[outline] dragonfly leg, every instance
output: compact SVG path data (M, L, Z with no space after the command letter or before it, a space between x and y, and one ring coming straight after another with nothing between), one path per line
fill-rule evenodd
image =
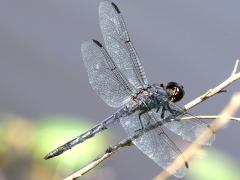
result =
M156 113L158 113L160 109L161 106L162 106L161 114L161 118L164 119L165 112L166 108L166 103L168 102L166 102L162 105L159 105L157 108Z
M182 112L177 110L172 109L167 102L166 104L165 104L169 112L175 116L177 116L181 114L182 114Z
M141 117L143 114L147 112L148 111L143 110L145 111L141 111L138 116L141 127L140 129L135 130L135 132L136 132L140 131L144 129L143 123ZM148 124L150 123L149 121Z
M143 113L143 111L139 113L139 122L140 120L141 129L140 130L144 129L143 124L141 119L141 115L145 113L145 110Z
M161 118L164 119L164 116L166 108L164 104L161 112Z
M176 110L175 110L170 107L167 101L163 106L163 108L161 114L161 118L164 119L165 122L170 122L174 120L174 121L178 121L181 119L177 118L176 117L182 114L184 112ZM164 114L166 110L167 110L172 114L166 117L164 117Z

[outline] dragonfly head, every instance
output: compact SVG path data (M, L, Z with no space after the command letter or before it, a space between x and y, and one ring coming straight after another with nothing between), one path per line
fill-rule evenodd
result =
M169 82L166 87L166 88L169 98L172 102L176 102L181 100L183 97L185 93L184 91L184 87L175 82Z

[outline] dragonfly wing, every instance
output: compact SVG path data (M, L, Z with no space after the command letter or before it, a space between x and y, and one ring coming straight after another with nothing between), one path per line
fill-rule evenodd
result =
M213 132L210 128L208 123L203 120L195 118L195 117L185 112L183 113L186 114L193 117L193 119L189 120L182 120L174 121L167 123L164 124L165 128L166 127L174 133L182 137L182 139L192 142L193 141L205 130L209 130L212 134L212 137L205 143L202 145L210 145L214 142L215 138L215 136ZM175 110L181 111L183 112L183 109L175 104L171 102L169 102L170 108L174 109ZM155 113L159 120L161 118L160 115L160 113Z
M215 138L215 136L211 129L210 129L208 124L202 120L198 119L193 119L191 120L175 121L167 123L165 125L168 129L180 136L185 140L192 142L193 141L200 135L203 131L208 130L212 133L212 137L206 142L202 145L210 145L214 142Z
M150 158L161 167L165 169L178 157L186 164L179 148L176 145L167 135L162 128L163 127L159 127L157 128L147 132L143 135L137 139L132 142L146 155ZM134 135L135 131L141 128L141 126L139 121L138 112L136 112L131 115L120 119L120 121L123 127L129 136ZM156 121L153 116L153 115L150 111L149 113L142 114L141 119L144 125L151 123L156 123ZM184 176L186 173L186 167L184 166L176 172L175 173L171 172L170 173L175 175L175 176L180 178Z
M84 63L88 73L89 81L92 87L101 98L110 106L115 107L119 107L126 103L127 100L135 93L135 89L132 85L121 72L102 45L96 40L91 40L83 43L81 49L82 54Z
M113 3L109 1L102 1L99 6L99 12L100 26L104 39L106 47L110 55L113 59L119 68L126 76L131 83L137 88L144 87L148 84L145 73L142 66L138 56L130 40L126 27L125 23L121 14L117 6Z

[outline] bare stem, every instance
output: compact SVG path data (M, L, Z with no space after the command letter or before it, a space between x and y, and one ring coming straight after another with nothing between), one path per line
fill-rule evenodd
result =
M225 125L230 121L230 117L234 115L239 108L240 106L240 93L234 95L229 103L224 110L223 110L218 119L214 120L210 126L211 129L215 132L222 128ZM192 159L199 151L201 147L201 144L203 144L208 141L211 137L212 133L209 129L205 129L197 138L182 154L184 157L185 161L188 161ZM177 158L173 163L168 166L166 170L162 172L159 176L158 176L153 180L164 180L171 176L169 172L173 173L177 171L179 169L184 166L184 164L180 158Z
M84 167L78 171L71 175L64 179L66 180L70 180L75 179L83 175L95 167L103 161L108 158L116 152L123 147L127 146L131 146L132 145L132 141L128 139L124 139L126 140L121 141L119 144L114 146L115 147L110 147L106 150L104 154L100 156Z
M193 120L200 119L209 120L213 120L221 118L223 118L219 115L199 115L195 116L194 114L194 117L190 116L185 116L180 119L183 120L190 120L195 119ZM240 118L232 117L225 117L227 118L231 120L231 121L235 121L240 123Z
M183 107L187 110L188 110L197 105L200 103L224 90L225 90L225 88L240 78L240 72L237 73L238 66L239 62L239 60L236 60L236 62L232 72L229 78L228 78L224 81L214 88L207 91L205 93L194 100L190 102Z
M140 131L136 134L131 137L124 140L119 143L120 144L113 147L114 148L109 148L106 152L88 164L78 171L66 178L66 180L75 179L83 175L95 167L103 161L107 159L116 152L123 147L132 145L132 140L133 140L139 137L145 132L149 131L158 127L162 124L157 124L157 123L153 126L152 126L146 130L142 131ZM237 74L238 65L240 60L236 60L236 62L232 72L229 78L228 78L220 84L214 88L207 91L202 95L198 97L184 106L185 109L188 110L211 97L221 92L225 92L225 88L237 80L240 79L240 75L239 71ZM198 119L204 119L215 119L217 118L222 119L229 119L240 122L239 118L230 117L233 115L231 114L223 114L219 116L198 116ZM183 117L183 120L187 120L192 119L191 117Z

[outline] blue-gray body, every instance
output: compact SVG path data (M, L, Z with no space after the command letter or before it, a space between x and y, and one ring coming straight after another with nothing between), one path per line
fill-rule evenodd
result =
M126 104L126 105L121 108L111 116L106 119L97 125L93 128L63 145L54 150L48 154L45 158L46 159L62 154L65 151L72 148L74 146L92 137L96 134L106 129L111 125L118 121L122 118L128 116L137 111L139 112L139 119L142 114L143 114L153 109L159 110L161 107L165 107L165 105L168 105L168 101L169 101L167 92L164 88L157 84L153 84L146 87L148 88L143 89L139 89L138 93L129 100ZM165 108L164 110L162 109L161 112L163 116L164 114Z

